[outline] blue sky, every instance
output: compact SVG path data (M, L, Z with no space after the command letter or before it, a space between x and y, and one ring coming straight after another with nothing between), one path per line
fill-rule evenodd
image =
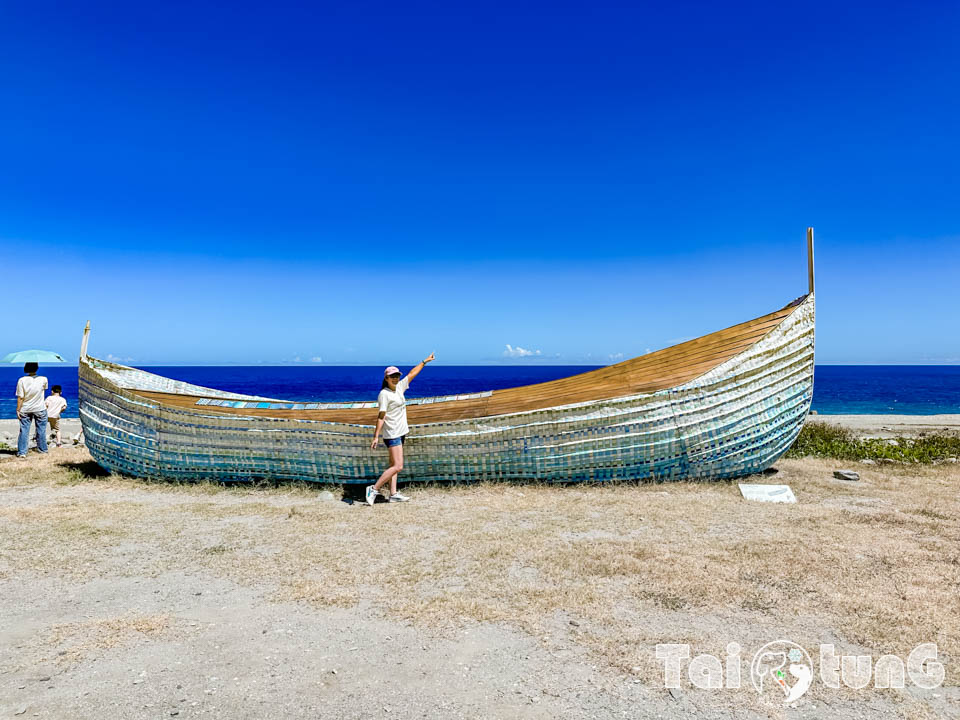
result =
M172 362L410 362L433 350L449 363L522 362L603 363L672 344L776 309L806 291L804 227L817 229L818 362L862 363L960 362L960 301L959 56L960 7L955 3L882 4L510 3L256 5L40 3L0 5L0 254L8 305L1 351L39 345L75 355L84 321L94 323L90 352L142 364Z

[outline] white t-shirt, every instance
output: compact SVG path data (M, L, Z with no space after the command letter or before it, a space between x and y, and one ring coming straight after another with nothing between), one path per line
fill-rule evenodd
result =
M47 388L47 380L44 376L23 376L18 381L16 395L18 398L22 398L22 402L20 412L25 413L41 412L45 410L44 397L44 392Z
M409 386L409 379L405 377L398 382L396 390L392 391L387 388L381 390L378 397L378 412L385 412L384 423L382 431L384 439L392 439L400 437L409 433L404 393Z
M59 418L63 410L66 408L67 404L66 400L60 395L57 394L53 394L46 398L45 403L48 415L48 418Z

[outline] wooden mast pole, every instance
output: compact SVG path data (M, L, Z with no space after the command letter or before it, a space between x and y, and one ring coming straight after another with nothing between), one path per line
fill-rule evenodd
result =
M87 321L83 334L82 342L81 346L80 357L81 361L86 360L87 354L87 348L89 336L90 328L90 323L91 322Z
M807 231L808 268L808 274L809 294L814 294L814 229L808 226Z

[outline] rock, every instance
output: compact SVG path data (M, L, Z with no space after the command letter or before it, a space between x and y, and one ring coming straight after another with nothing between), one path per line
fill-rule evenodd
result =
M838 479L850 481L859 481L860 478L859 473L849 470L838 470L833 473L833 476Z
M887 442L890 445L895 447L899 447L899 442L895 439L888 439Z
M25 713L27 709L27 706L20 706L14 713L14 715L21 715Z
M863 460L859 460L860 464L869 465L874 465L878 464L874 460L870 459L861 459Z
M578 621L574 620L570 620L569 623L572 626L579 627L580 623Z
M325 490L318 493L317 499L321 501L333 501L335 498L334 494L331 491Z
M958 458L955 457L945 458L945 462L954 464L958 462Z
M809 414L812 415L818 415L818 411L814 410L811 410Z
M680 700L682 696L682 692L677 688L670 688L669 693L674 700Z

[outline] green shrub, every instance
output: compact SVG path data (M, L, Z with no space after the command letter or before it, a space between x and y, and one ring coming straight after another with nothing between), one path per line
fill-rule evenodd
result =
M960 437L942 434L922 435L915 438L898 437L893 440L875 438L871 439L861 439L845 428L818 422L808 422L802 429L797 439L785 456L795 458L808 456L825 457L847 460L887 460L903 462L929 463L960 456Z

